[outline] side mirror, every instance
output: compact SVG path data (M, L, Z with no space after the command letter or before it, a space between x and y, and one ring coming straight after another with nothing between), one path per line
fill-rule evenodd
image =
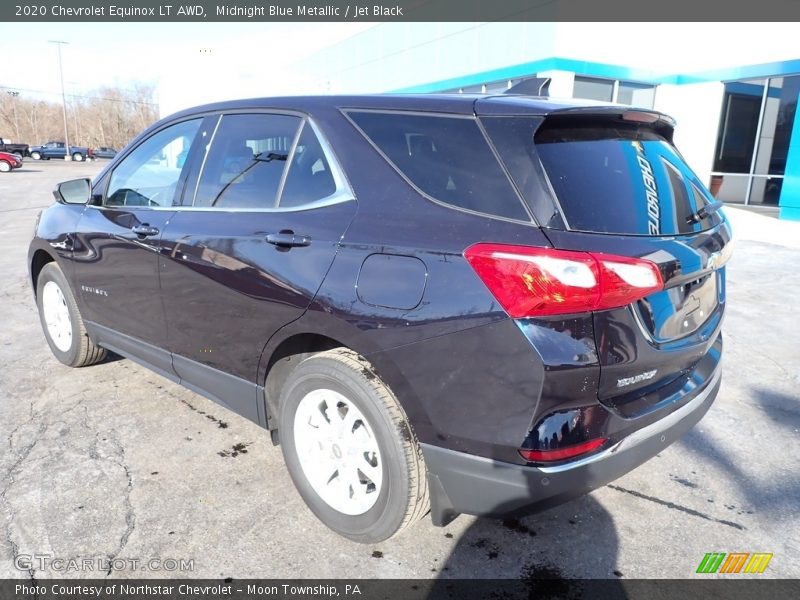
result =
M52 192L57 202L64 204L87 204L90 198L91 187L91 183L89 179L75 179L58 184Z

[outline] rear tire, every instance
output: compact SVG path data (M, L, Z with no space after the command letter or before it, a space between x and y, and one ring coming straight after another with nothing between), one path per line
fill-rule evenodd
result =
M73 161L77 162L81 162L85 159L84 158L82 154L78 152L72 154L72 157Z
M64 364L73 367L87 366L102 361L107 355L106 349L96 346L89 337L72 292L59 266L53 261L43 267L39 274L37 282L37 303L41 322L46 339L51 350L57 359Z
M289 376L281 393L279 427L282 450L289 472L301 496L313 513L327 526L341 535L357 542L372 543L386 540L411 525L430 510L424 457L404 412L389 388L380 380L370 363L350 349L338 348L314 355L300 363Z

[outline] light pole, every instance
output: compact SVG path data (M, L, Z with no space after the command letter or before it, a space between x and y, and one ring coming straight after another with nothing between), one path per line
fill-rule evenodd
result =
M59 71L62 97L63 115L65 139L65 160L71 160L70 146L69 141L67 121L67 113L65 91L64 85L63 70L61 51L61 46L67 44L69 42L57 40L50 40L49 43L53 43L57 45L59 62Z
M80 113L79 115L80 105L76 88L77 82L69 81L68 83L71 87L73 102L73 115L75 136L74 140L78 145L82 139L81 132Z

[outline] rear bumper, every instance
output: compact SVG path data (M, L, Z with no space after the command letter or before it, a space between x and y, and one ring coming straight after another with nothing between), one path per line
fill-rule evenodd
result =
M434 524L445 525L461 513L484 516L501 517L535 512L563 503L616 479L650 459L693 427L706 413L717 396L722 381L719 365L708 383L687 403L663 418L633 432L608 448L585 458L551 467L537 467L518 465L485 458L427 444L421 444L428 470L428 477L432 500L431 511Z

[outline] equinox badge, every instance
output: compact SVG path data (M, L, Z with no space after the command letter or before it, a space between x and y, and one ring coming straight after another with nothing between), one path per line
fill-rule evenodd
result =
M617 383L617 387L620 388L636 383L643 381L649 380L653 378L657 372L657 368L653 370L644 372L634 376L630 377L622 378L618 379Z

